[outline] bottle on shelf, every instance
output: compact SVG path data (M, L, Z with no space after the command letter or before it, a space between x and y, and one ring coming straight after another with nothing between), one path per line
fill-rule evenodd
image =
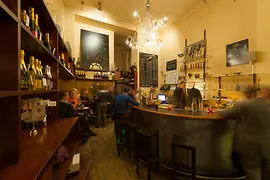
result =
M24 54L25 56L24 50L21 50L20 53L20 65L21 79L20 86L22 90L28 90L29 86L28 88L28 69L26 67L24 59Z
M38 22L38 16L39 15L35 14L35 23L36 31L36 35L39 41L42 41L42 35Z
M37 85L37 89L41 89L42 87L42 79L39 67L39 60L37 59L35 59L35 66L37 77L36 75Z
M47 86L46 85L46 90L49 90L50 88L50 82L51 80L49 72L49 67L50 66L46 65L44 71L44 77L46 78L46 82Z
M67 68L70 72L71 70L70 61L67 65Z
M35 17L34 8L30 7L29 9L30 23L30 30L37 39L36 26Z
M25 10L21 10L21 20L26 26L30 31L29 21L29 17L26 12Z
M49 72L50 84L49 85L50 89L53 89L53 83L52 78L53 80L51 70L51 66L48 66L49 71L47 72Z
M41 61L39 61L39 65L38 63L41 77L41 89L46 89L47 85L47 82L45 77L43 73L43 66L41 65Z
M48 48L51 53L52 49L50 42L50 38L49 33L45 33L45 38L44 45Z
M65 68L66 66L64 53L61 53L61 56L60 61Z
M33 56L30 56L29 59L29 65L28 69L29 79L29 90L37 90L37 82L36 77L37 75L35 67L35 60Z

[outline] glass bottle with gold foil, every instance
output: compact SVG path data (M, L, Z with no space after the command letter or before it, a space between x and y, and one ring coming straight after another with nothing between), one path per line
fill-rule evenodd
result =
M44 44L50 51L51 53L51 47L50 40L49 36L50 38L49 33L46 33L45 35L45 39Z
M29 9L30 23L30 30L37 39L36 26L35 17L34 8L30 7Z
M38 22L38 16L39 15L35 14L35 20L36 32L36 36L40 42L42 39L42 35Z
M39 67L39 60L37 59L35 59L35 65L36 73L37 89L41 89L42 79Z
M60 61L65 68L66 66L64 53L61 53L61 56Z
M21 77L20 81L21 79L20 85L21 89L26 90L28 89L28 71L26 67L24 59L24 54L25 56L24 50L21 50L20 53L20 67Z
M29 90L35 90L37 89L37 85L36 76L37 76L35 66L35 60L33 56L29 57L29 67L28 71L29 75Z
M26 12L25 10L21 10L21 21L26 25L28 29L30 29L29 24L29 17Z
M43 73L43 67L41 65L41 61L39 61L39 68L41 76L41 89L46 89L47 83L46 79Z
M51 66L48 66L49 68L48 74L50 79L50 84L49 85L51 90L53 87L53 83L52 78L53 80L51 70Z

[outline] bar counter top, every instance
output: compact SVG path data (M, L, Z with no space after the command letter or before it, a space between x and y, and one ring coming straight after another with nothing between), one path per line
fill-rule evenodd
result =
M159 107L157 110L156 107L144 105L139 105L141 106L133 106L135 109L147 112L152 113L159 115L163 115L175 117L185 118L189 119L204 120L224 120L224 118L220 117L218 114L218 112L214 112L211 114L205 111L201 112L193 112L190 110L186 110L178 108L172 108L172 110L168 110L168 108L163 107Z

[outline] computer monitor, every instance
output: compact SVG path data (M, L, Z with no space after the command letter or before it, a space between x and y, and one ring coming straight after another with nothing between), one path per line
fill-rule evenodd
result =
M158 99L162 101L163 102L167 101L166 100L166 96L163 94L159 94L158 97Z

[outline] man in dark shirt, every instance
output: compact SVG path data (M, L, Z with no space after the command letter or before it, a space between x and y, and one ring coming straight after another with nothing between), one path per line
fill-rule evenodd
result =
M179 108L184 109L187 104L186 89L186 83L183 81L179 83L177 88L175 90L173 94L173 106L174 104L176 108Z
M191 82L191 86L192 88L188 90L188 98L189 102L188 102L190 106L192 103L193 98L195 98L197 100L202 100L202 96L200 91L196 88L195 87L195 83L193 82Z
M69 100L69 93L67 92L59 92L59 100L60 98L58 105L59 110L58 114L60 119L64 118L73 117L77 115L74 110L72 104L70 104L68 100ZM98 134L91 131L88 125L88 122L85 116L84 115L79 117L80 124L83 128L84 130L85 136L95 136Z
M82 103L84 106L85 107L89 107L90 103L90 100L88 96L89 94L88 89L84 88L83 90L82 88L80 99Z

